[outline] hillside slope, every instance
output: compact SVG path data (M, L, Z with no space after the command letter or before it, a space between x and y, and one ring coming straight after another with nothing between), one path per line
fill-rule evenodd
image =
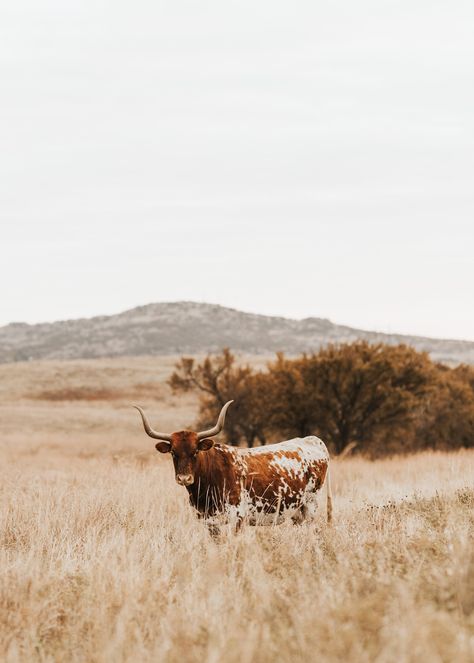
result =
M428 351L437 361L474 363L474 342L436 339L365 331L335 324L326 319L312 318L298 320L246 313L217 305L189 302L148 304L115 315L31 325L24 323L12 323L0 328L0 363L38 359L66 359L123 356L190 354L218 351L225 345L236 351L257 354L267 354L282 350L289 354L316 350L322 345L332 342L347 342L362 338L372 342L407 343L418 349Z

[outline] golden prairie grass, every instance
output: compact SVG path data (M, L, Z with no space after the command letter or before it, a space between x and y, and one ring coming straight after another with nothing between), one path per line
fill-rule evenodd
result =
M140 360L81 363L86 376L77 377L75 363L0 367L2 400L0 426L0 661L75 661L80 662L163 661L256 662L285 661L468 662L474 660L474 452L430 453L371 462L355 457L332 463L335 517L332 527L326 526L323 508L315 522L264 528L244 527L238 535L226 529L214 540L190 510L184 489L175 484L170 460L155 453L126 404L135 384L156 382L156 395L147 401L160 424L171 429L192 422L196 403L191 397L175 401L163 383L166 372ZM63 377L61 388L106 384L111 368L117 378L108 385L126 393L117 400L50 402L31 397L35 390L58 388L51 376L58 369Z

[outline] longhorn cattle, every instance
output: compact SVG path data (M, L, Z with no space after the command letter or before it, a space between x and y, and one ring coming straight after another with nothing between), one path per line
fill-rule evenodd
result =
M314 515L317 505L317 494L326 479L327 487L327 519L331 520L332 505L329 481L329 453L324 443L315 436L293 439L279 443L250 449L237 448L216 442L211 438L219 434L223 429L227 410L233 401L228 401L222 409L216 425L209 430L198 432L184 430L168 434L152 429L142 408L135 405L140 413L146 433L158 441L155 448L162 453L171 453L177 483L186 487L192 505L210 526L224 521L233 522L238 528L243 520L251 524L270 524L282 522L286 518L291 518L296 524Z

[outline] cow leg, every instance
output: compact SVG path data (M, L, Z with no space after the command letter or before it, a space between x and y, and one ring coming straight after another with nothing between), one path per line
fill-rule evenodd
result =
M218 538L222 531L222 527L219 525L211 523L206 523L207 528L212 538ZM237 534L240 530L242 526L243 522L243 518L238 517L235 521L235 523L229 523L229 525L232 525L235 533Z
M291 518L292 521L294 525L298 525L302 523L305 520L307 516L307 510L306 508L303 504L298 510Z
M208 520L206 513L197 512L197 515L200 520L203 520L209 533L212 538L216 538L219 536L221 529L219 525L214 522Z
M235 533L237 534L240 530L242 526L243 522L243 518L238 516L235 525Z
M207 523L208 532L212 538L217 538L220 534L221 529L218 525L214 524Z

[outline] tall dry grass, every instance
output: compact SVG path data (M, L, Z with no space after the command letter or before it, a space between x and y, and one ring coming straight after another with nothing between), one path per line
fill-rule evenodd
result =
M244 527L238 535L226 530L213 540L188 506L184 490L174 483L170 460L155 454L126 405L128 400L48 402L31 396L35 391L56 388L53 380L44 379L53 369L51 365L0 368L3 392L0 425L0 661L85 661L89 662L154 661L264 662L273 661L469 662L474 659L474 452L426 453L411 457L373 462L353 458L334 463L335 522L329 529L322 513L314 523L263 528ZM161 381L161 396L149 403L161 423L182 425L184 416L192 420L194 402L174 402ZM124 362L114 388L133 391L135 369L137 383L147 382L152 375ZM86 364L86 370L97 371L96 385L106 382L102 372L119 367L113 362ZM8 391L4 379L9 370L17 375ZM72 379L66 379L60 388L70 388ZM77 383L87 386L90 375Z

